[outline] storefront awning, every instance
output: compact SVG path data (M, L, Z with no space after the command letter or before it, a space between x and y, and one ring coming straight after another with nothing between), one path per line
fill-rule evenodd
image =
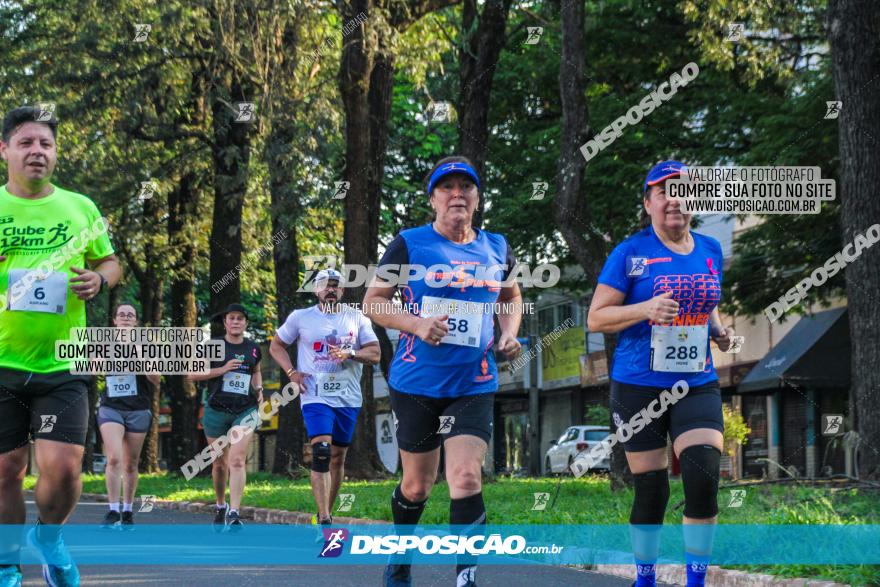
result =
M745 393L776 390L787 383L815 387L848 387L850 383L850 342L846 308L837 308L802 317L792 329L743 379L737 388L737 393Z

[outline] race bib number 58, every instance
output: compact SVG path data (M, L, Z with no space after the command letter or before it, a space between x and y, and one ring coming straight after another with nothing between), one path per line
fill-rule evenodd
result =
M449 328L447 335L439 342L443 344L450 344L462 346L476 347L480 346L482 322L485 305L481 303L455 300L431 296L423 296L421 306L421 317L429 317L443 315L448 315L447 323Z

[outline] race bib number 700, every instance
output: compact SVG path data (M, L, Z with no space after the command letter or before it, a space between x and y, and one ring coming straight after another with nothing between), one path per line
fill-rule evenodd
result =
M137 389L136 376L131 373L126 375L106 375L106 382L107 394L109 398L128 397L137 395Z

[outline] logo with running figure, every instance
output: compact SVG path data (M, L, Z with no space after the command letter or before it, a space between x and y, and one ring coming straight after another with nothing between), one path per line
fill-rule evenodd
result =
M351 510L355 500L355 494L339 494L339 505L336 510L346 512Z
M826 113L823 119L838 119L842 106L842 101L826 101Z
M533 45L538 43L543 33L543 27L527 27L528 33L527 39L525 40L524 44Z
M41 424L38 433L47 433L52 432L56 423L56 415L41 415Z
M344 199L350 187L350 181L335 181L335 192L331 199Z
M141 496L142 502L138 510L138 513L150 513L154 508L156 495L145 495L147 494Z
M629 277L640 276L644 274L647 266L647 257L630 257L627 259L628 263L628 267L627 274Z
M239 123L246 123L253 122L255 118L255 105L251 102L237 102L235 111L233 112L234 116L234 122Z
M152 25L145 23L134 24L135 35L132 42L139 43L147 42L148 36L152 29Z
M742 489L732 489L730 495L730 501L726 507L737 508L742 506L746 495L746 490Z
M455 416L440 416L440 425L437 432L439 434L445 434L451 431L455 421Z
M549 500L549 493L543 492L535 492L534 495L534 503L532 509L534 511L540 511L545 510Z
M348 537L350 532L346 529L339 529L323 528L324 544L321 551L318 556L320 558L332 558L339 557L342 553L344 549L344 544Z
M37 107L37 113L35 119L38 122L48 122L53 121L55 117L56 105L55 103L40 103Z
M837 414L823 414L822 418L823 420L822 434L827 436L838 434L843 423L843 415Z

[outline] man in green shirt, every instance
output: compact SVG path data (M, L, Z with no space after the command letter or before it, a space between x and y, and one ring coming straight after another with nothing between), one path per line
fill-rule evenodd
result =
M60 528L74 509L82 489L80 474L88 423L88 376L70 374L70 362L55 360L55 342L70 339L69 329L86 326L85 302L95 297L104 288L116 286L122 272L107 233L106 222L90 198L60 188L50 183L57 159L55 138L57 125L52 114L31 106L11 110L3 120L0 154L7 164L9 181L0 190L0 524L24 524L26 511L21 487L28 460L29 439L33 437L39 478L34 491L39 517L27 538L44 556L43 576L50 586L79 586L79 573L62 541ZM19 544L0 544L0 587L20 585Z

